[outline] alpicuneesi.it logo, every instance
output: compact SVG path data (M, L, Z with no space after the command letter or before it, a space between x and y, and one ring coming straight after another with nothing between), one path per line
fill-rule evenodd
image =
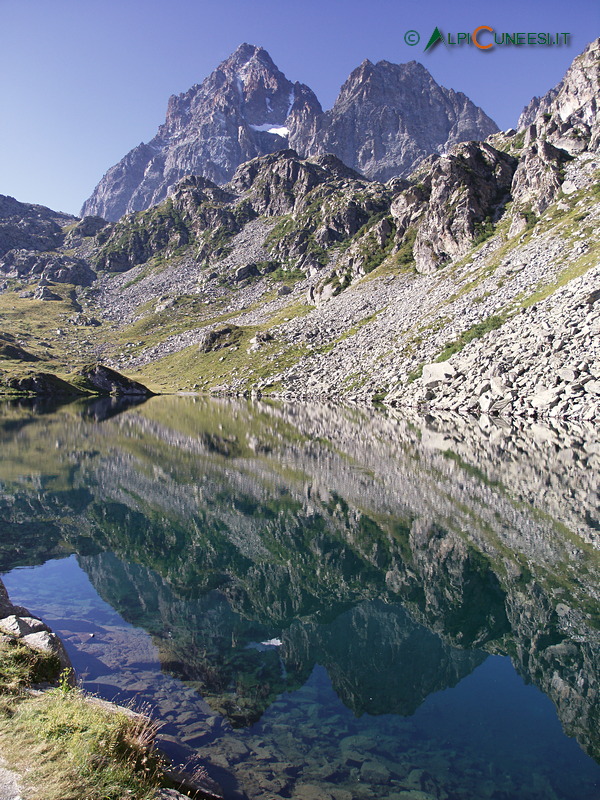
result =
M447 46L474 46L481 50L489 50L497 46L553 46L569 44L570 33L560 32L496 32L491 26L480 25L471 32L458 32L445 34L436 26L425 47L425 53L441 43ZM411 46L417 45L422 38L416 30L408 30L404 36L405 43Z

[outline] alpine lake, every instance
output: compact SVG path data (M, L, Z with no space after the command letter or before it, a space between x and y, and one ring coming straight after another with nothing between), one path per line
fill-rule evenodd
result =
M536 421L517 427L497 418L469 419L343 406L164 396L129 407L109 398L63 405L4 399L0 405L0 569L12 600L38 614L62 637L84 688L102 697L151 709L161 722L160 744L178 764L203 765L229 800L600 800L600 529L598 507L600 448L597 427Z

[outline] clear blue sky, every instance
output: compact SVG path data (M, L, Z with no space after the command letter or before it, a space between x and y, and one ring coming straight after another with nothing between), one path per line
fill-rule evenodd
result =
M0 193L75 214L105 171L141 141L149 141L164 118L168 97L200 82L243 41L265 47L288 78L309 84L325 108L330 108L348 73L365 58L401 63L415 59L424 64L440 84L464 92L503 128L514 125L521 110L533 95L543 94L560 80L572 60L600 31L600 3L596 0L523 0L498 3L383 0L302 0L11 0L0 0L0 101L3 111L0 126ZM571 32L570 45L561 47L496 48L483 53L475 48L450 48L440 45L424 54L424 44L436 25L446 34L488 25L500 32ZM402 37L409 28L419 32L422 40L418 46L408 46Z

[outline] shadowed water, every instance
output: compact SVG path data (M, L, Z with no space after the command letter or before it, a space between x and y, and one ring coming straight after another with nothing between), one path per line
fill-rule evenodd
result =
M591 427L531 425L520 430L491 419L424 418L329 407L156 398L134 408L70 406L52 408L5 405L0 420L0 563L11 598L38 613L62 636L87 687L106 697L150 702L164 722L162 745L178 759L200 758L230 798L320 800L375 798L422 800L600 798L598 552L598 472L600 445Z

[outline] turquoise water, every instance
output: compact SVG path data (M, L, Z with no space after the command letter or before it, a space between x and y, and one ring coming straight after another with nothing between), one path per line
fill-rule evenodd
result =
M106 420L93 420L76 406L44 415L9 408L1 425L0 563L11 598L44 618L63 638L84 686L104 697L150 705L163 722L162 744L177 761L201 761L229 798L318 800L468 800L472 798L590 800L600 798L598 679L598 558L594 545L594 480L582 458L594 449L580 442L578 473L555 458L560 435L572 451L586 431L555 431L552 452L522 431L502 430L502 440L452 421L388 418L319 407L195 403L187 398L158 398Z

